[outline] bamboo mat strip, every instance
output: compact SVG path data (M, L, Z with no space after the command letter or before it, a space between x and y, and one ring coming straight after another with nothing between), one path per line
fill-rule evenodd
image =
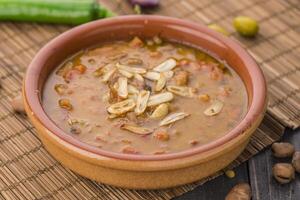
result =
M34 129L25 116L13 114L9 101L20 92L23 76L26 68L37 51L52 38L70 27L35 24L0 23L0 79L2 86L0 90L0 199L169 199L191 190L198 185L221 174L222 172L196 183L165 190L138 191L121 189L94 182L77 175L62 166L46 152L36 134ZM234 167L247 160L267 146L280 138L283 132L284 126L297 127L300 123L300 95L299 90L300 82L299 78L300 72L300 17L299 0L288 0L284 1L272 0L251 0L247 1L231 0L162 0L160 8L144 12L184 18L201 24L216 23L220 24L230 32L230 37L240 42L256 60L264 71L269 87L269 97L270 103L267 114L263 122L252 138L247 148L239 158L228 167ZM237 35L232 28L232 18L237 15L248 15L260 21L260 33L254 40L246 39ZM100 1L120 14L132 13L132 9L125 1L109 0Z

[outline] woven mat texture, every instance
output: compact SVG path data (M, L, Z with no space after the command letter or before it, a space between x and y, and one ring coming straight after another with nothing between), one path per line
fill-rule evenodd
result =
M0 79L2 86L0 90L0 199L169 199L191 190L198 185L221 174L222 172L196 183L165 190L140 191L121 189L97 183L75 174L61 165L47 153L37 136L35 130L25 116L16 114L12 111L10 100L20 92L23 74L35 54L45 43L70 27L54 25L8 23L0 23ZM235 0L161 0L161 5L158 9L144 11L147 13L165 15L191 20L201 24L218 23L231 32L230 37L234 38L240 42L256 60L264 71L268 84L270 102L267 114L263 122L252 138L247 148L238 159L231 164L229 168L234 167L245 161L273 142L281 137L285 126L295 128L300 125L300 39L300 0L249 0L245 1ZM246 15L258 19L260 26L260 32L255 39L244 39L234 32L232 25L232 19L237 15ZM132 13L132 9L125 0L103 0L99 1L119 14Z

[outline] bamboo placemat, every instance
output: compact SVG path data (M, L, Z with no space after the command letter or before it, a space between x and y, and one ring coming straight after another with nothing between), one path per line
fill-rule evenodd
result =
M0 80L2 84L0 91L0 199L169 199L191 190L198 185L222 173L216 175L200 182L166 190L146 191L138 191L121 189L94 182L80 176L63 167L49 155L42 145L36 134L34 129L25 116L13 114L9 101L20 92L23 74L34 55L44 44L57 35L71 27L47 25L8 23L0 23ZM220 24L230 32L232 37L236 39L250 52L260 65L264 72L268 82L270 103L267 114L263 122L252 138L247 148L243 153L230 167L234 167L247 160L265 147L281 137L285 126L296 128L300 123L300 95L299 91L300 83L300 39L300 5L299 0L250 0L246 1L234 0L161 0L160 8L148 12L188 19L202 24L215 23ZM259 35L254 39L244 39L236 34L231 26L232 18L237 15L247 15L259 20L261 29ZM107 0L100 1L120 14L132 13L131 7L125 1Z

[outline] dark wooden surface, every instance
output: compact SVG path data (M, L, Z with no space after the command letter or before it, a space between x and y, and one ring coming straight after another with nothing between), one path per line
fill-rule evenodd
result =
M251 185L253 200L300 200L300 175L296 173L296 179L289 184L283 185L278 184L272 177L271 173L273 164L279 162L290 162L290 159L280 160L281 159L276 159L272 156L270 148L267 148L266 150L260 153L251 159L247 162L241 165L235 169L236 175L233 179L228 178L224 175L217 178L213 180L208 182L201 186L199 186L194 190L174 199L175 200L192 200L196 199L203 200L224 200L224 198L230 189L236 184L242 182L247 182ZM290 142L294 144L296 148L296 150L300 151L300 129L294 130L289 130L287 129L282 140Z

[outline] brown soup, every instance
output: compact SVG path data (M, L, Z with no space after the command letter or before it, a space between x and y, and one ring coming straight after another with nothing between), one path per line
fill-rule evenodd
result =
M119 41L103 44L94 48L85 50L69 58L51 74L46 82L43 92L43 107L50 118L63 130L83 142L108 151L137 154L163 154L181 151L208 143L221 137L238 124L247 112L247 95L245 87L237 73L223 62L217 60L203 51L176 43L163 41L158 37L145 40L136 37L129 41Z

